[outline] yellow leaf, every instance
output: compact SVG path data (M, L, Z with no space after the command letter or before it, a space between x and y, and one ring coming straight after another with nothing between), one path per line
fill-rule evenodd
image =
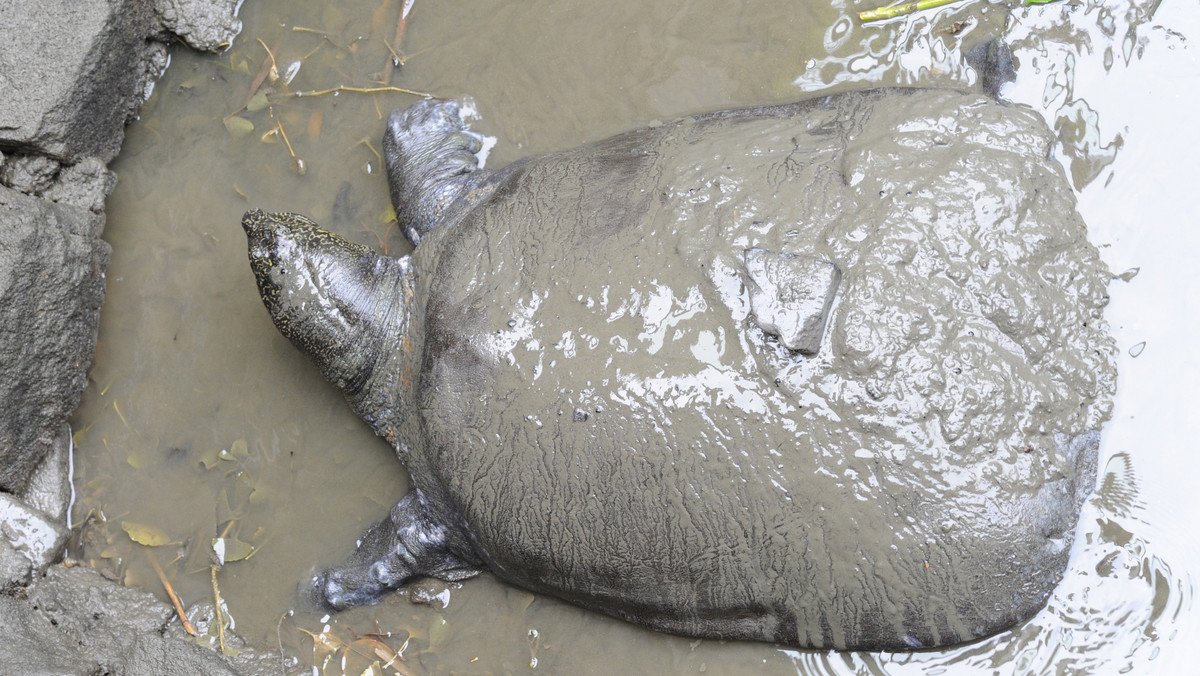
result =
M162 530L155 526L126 521L121 521L122 528L133 541L144 546L154 547L168 545L173 543L170 537Z
M247 441L243 438L239 438L233 442L229 450L232 455L236 458L246 458L249 454Z

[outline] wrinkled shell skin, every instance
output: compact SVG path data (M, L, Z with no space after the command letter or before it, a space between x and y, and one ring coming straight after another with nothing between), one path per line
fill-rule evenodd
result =
M821 649L902 650L963 642L1003 630L1040 610L1064 571L1081 502L1093 486L1098 428L1108 413L1115 380L1112 343L1101 318L1108 274L1089 242L1060 169L1047 155L1053 137L1033 112L947 91L869 91L782 106L701 116L520 162L495 173L468 169L470 204L411 207L420 243L412 257L408 323L380 319L372 331L405 335L404 345L371 358L376 379L410 358L416 378L370 382L350 402L398 451L416 488L352 560L353 567L318 580L329 600L359 584L371 590L330 605L356 604L417 574L467 575L481 567L519 585L657 629L695 636L763 640ZM749 291L773 282L754 278L744 262L749 249L830 262L841 272L818 351L810 355L789 350L754 320ZM412 179L402 142L412 127L392 117L393 192L419 199L460 178ZM418 561L367 566L383 549L426 548L442 568Z

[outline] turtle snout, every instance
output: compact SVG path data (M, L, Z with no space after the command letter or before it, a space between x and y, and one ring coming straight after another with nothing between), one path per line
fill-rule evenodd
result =
M259 265L270 267L278 262L278 252L280 240L280 223L270 215L258 210L254 210L246 213L242 220L242 225L247 235L249 259L254 267Z
M248 238L249 243L252 248L256 245L265 243L272 239L273 229L273 222L267 214L259 210L254 210L246 213L242 220L242 225Z

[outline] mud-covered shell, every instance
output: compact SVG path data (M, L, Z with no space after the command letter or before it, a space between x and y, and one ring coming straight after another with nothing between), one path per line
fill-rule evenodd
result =
M702 116L514 166L491 198L454 226L433 232L414 254L422 353L416 415L406 430L405 462L425 494L457 510L490 568L502 577L656 628L700 635L776 640L809 647L901 649L966 641L1026 619L1042 606L1063 572L1081 499L1092 487L1096 429L1108 414L1114 383L1113 346L1101 319L1108 273L1089 243L1061 169L1049 158L1050 133L1033 112L972 95L941 91L849 94L790 106ZM751 307L750 249L830 262L842 272L826 327L812 356L789 349L757 322Z

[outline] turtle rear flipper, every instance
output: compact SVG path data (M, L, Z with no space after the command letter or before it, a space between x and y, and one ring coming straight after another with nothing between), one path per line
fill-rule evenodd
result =
M343 567L324 570L313 579L309 594L311 599L325 608L337 610L374 602L387 593L416 578L431 577L451 581L469 578L481 572L482 564L471 556L457 553L464 550L464 544L452 529L441 522L415 489L393 507L388 517L371 527L362 537L359 545Z
M459 107L456 101L430 99L420 101L405 109L395 111L389 116L383 144L391 197L401 229L415 247L431 229L454 221L492 191L491 172L480 170L476 154L482 146L482 136L468 130L459 113Z

